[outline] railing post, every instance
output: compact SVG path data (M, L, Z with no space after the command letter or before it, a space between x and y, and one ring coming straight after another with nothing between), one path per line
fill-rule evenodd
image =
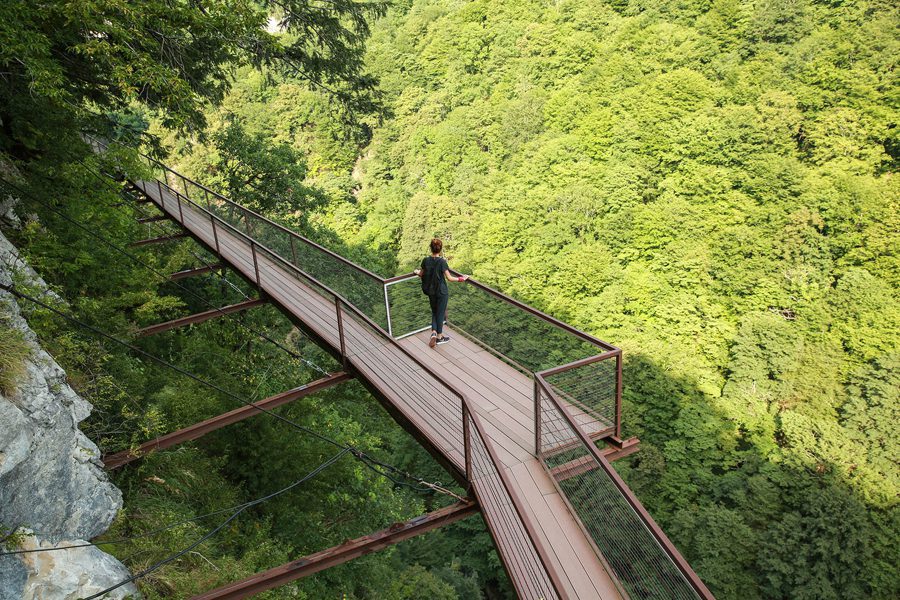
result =
M176 197L179 214L180 223L184 226L184 220L182 204L181 195L180 193L176 192Z
M250 217L248 213L244 212L243 214L245 222L245 226L246 232L248 237L253 237L253 235L251 225Z
M165 205L162 187L162 182L158 179L157 178L158 189L160 200L160 205L164 212L165 212Z
M390 337L393 338L392 326L391 319L390 309L388 288L388 284L384 282L383 286L384 292L384 297L386 312L387 330Z
M212 211L211 204L209 197L209 193L208 190L204 187L204 193L207 205L207 208L211 214Z
M622 378L622 351L620 350L616 357L616 388L615 411L615 417L616 421L615 426L615 434L618 439L621 439L622 388L623 381Z
M212 228L213 237L214 237L215 248L217 255L220 259L222 258L217 234L216 221L215 217L210 213L210 217Z
M296 249L295 244L295 238L292 236L290 236L290 242L291 250L293 261L294 266L299 266L297 259Z
M262 291L261 289L258 262L255 242L251 238L250 243L251 249L254 267L256 279L257 287L260 292Z
M464 399L460 398L462 410L463 428L464 453L465 469L466 478L470 485L472 481L471 439L471 433L470 422L467 404L466 404Z
M344 335L342 314L341 299L335 294L335 305L336 311L340 350L343 367L346 369L348 365L348 360L346 352L345 340Z
M533 384L534 392L535 429L535 454L536 458L541 459L541 407L540 388L538 378L533 374L532 374L534 385Z
M189 199L190 198L189 193L187 179L183 176L185 175L180 175L184 192L185 197Z

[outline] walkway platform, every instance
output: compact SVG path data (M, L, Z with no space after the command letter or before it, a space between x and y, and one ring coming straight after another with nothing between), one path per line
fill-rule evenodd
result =
M433 367L441 376L456 383L483 424L487 443L494 447L525 509L521 517L536 536L535 543L543 547L563 597L617 599L623 597L593 548L590 539L570 511L544 466L533 454L535 439L533 384L528 377L473 342L447 328L454 341L430 350L425 332L405 338L399 343ZM372 330L371 325L351 314L342 317L347 357L354 370L393 412L402 415L401 423L417 438L425 440L462 474L466 469L461 425L461 409L457 401L405 353ZM226 228L216 228L215 237L209 216L179 201L173 192L152 183L138 182L138 186L159 207L205 246L249 280L255 282L259 272L260 291L340 355L340 343L335 305L285 270L283 266ZM523 597L544 598L557 597L540 574L531 572L528 563L519 558L525 540L513 535L500 499L485 502L482 498L493 498L495 490L481 489L494 485L494 478L486 477L471 481L482 503L484 516L512 579Z

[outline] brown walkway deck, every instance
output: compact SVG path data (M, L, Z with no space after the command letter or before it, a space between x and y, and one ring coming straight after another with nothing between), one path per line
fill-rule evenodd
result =
M535 440L533 381L461 335L455 335L452 343L429 350L423 333L403 339L400 343L433 368L440 376L456 385L484 426L484 432L508 472L523 514L544 554L562 597L586 599L622 597L578 521L572 516L545 468L533 455ZM346 353L353 368L406 422L412 433L428 441L446 460L461 472L466 472L460 402L396 346L371 329L370 325L349 313L344 313L343 323ZM255 266L251 246L241 237L219 226L214 237L210 216L182 202L180 208L174 194L154 184L139 184L152 201L209 248L218 248L222 260L254 282L258 268L261 291L333 349L341 346L335 305L279 263L257 250ZM472 483L481 501L483 515L521 597L554 597L535 581L541 580L516 558L523 552L523 540L508 533L510 511L501 500L490 502L491 490L484 488L497 482L490 477L473 477ZM161 206L160 188L166 202Z

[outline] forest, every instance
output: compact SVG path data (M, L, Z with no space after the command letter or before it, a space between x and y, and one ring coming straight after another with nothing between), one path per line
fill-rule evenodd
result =
M900 54L900 10L887 0L514 0L355 2L217 2L100 0L35 4L12 0L0 7L0 188L15 198L24 227L5 232L77 317L251 401L312 380L338 365L269 307L135 342L138 327L238 301L253 291L231 274L168 283L162 275L214 260L187 241L123 255L115 248L174 228L135 223L141 213L107 172L145 173L130 149L95 156L81 137L85 131L144 148L199 181L385 276L411 271L432 236L442 236L450 265L624 349L624 433L641 438L641 451L614 466L718 599L900 598L900 443L900 234L897 58ZM451 479L354 381L277 409L295 423L365 451L398 470L388 472L347 456L288 494L252 508L192 553L139 580L146 598L182 598L450 503L423 483ZM245 503L298 480L335 454L332 446L276 420L257 417L172 451L157 453L114 475L126 505L106 539L148 536L102 547L140 573L217 525L215 517L153 535L160 527ZM233 399L33 306L28 320L79 391L96 406L84 432L109 453L235 407ZM514 595L481 518L476 517L268 593L271 598L502 598Z

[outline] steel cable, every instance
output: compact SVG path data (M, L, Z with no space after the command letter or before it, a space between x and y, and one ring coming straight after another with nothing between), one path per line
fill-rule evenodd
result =
M461 499L458 495L438 484L428 482L421 478L413 477L416 482L423 485L425 490L407 483L399 481L385 474L378 466L386 468L396 475L405 477L410 475L401 469L378 460L350 444L342 443L279 414L248 401L233 393L213 383L207 381L165 360L107 333L17 289L12 285L0 284L0 289L7 291L18 298L26 300L49 311L66 320L141 355L198 383L225 395L244 405L266 414L322 441L348 451L369 469L399 485L404 485L418 491L430 490Z

